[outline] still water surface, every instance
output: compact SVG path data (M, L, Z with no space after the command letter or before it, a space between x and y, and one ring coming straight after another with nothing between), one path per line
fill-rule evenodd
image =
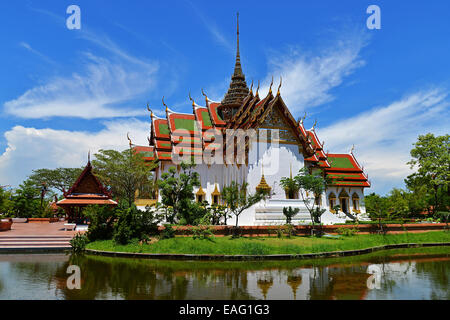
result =
M384 251L380 253L348 258L323 259L302 261L208 262L133 259L90 256L48 255L0 255L0 299L213 299L445 299L450 300L450 247ZM68 275L66 271L69 265L79 265L81 272L81 290L69 290L66 285ZM366 284L372 269L376 272L374 285L370 290Z

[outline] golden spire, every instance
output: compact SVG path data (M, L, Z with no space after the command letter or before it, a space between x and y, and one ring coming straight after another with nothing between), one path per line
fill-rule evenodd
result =
M264 173L263 170L263 164L262 166L262 174L261 179L259 183L256 187L256 191L264 192L266 193L270 193L271 189L271 188L267 183L265 179Z

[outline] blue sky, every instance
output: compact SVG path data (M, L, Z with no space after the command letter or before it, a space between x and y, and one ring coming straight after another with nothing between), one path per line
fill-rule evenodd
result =
M166 103L175 111L191 112L188 92L202 105L201 87L214 100L221 100L228 86L234 63L236 35L236 10L240 13L240 40L243 69L248 81L261 81L261 91L265 94L272 75L278 85L279 75L283 76L282 96L296 118L308 112L307 127L318 119L317 132L330 152L346 152L355 144L355 153L371 179L374 191L383 193L395 186L402 186L403 178L411 172L406 163L409 159L409 149L419 134L430 132L437 134L448 133L449 119L450 62L449 19L450 2L446 1L354 1L281 1L277 3L266 1L157 1L39 1L0 2L0 38L2 42L0 53L0 184L18 185L33 169L84 165L88 150L94 152L100 148L126 148L126 131L136 144L145 144L149 118L145 108L147 100L156 113L163 111L160 97L165 96ZM66 8L73 3L81 8L81 30L69 30L66 26ZM366 28L367 6L377 4L381 10L381 30L370 30Z

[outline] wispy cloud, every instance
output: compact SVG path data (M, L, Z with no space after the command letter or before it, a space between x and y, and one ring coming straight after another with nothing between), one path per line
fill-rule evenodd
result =
M231 43L229 42L225 36L219 29L215 22L204 15L199 8L198 8L190 1L186 1L192 8L195 13L200 19L208 31L216 41L219 44L223 46L229 50L230 52L234 54L235 49Z
M114 63L107 59L98 57L90 53L85 53L84 57L86 62L84 74L75 73L67 77L58 77L50 79L46 84L28 90L21 96L4 104L5 111L10 114L19 117L32 119L54 117L77 117L86 119L134 116L145 114L145 110L137 110L133 108L123 109L115 106L149 90L155 85L155 74L158 68L157 64L148 64L145 68L141 65Z
M356 145L355 156L364 165L365 169L373 183L370 191L386 192L394 186L401 186L404 178L412 172L407 163L410 159L410 150L419 135L431 132L438 135L447 133L450 120L450 102L448 98L448 91L441 89L430 89L411 94L386 106L377 107L359 114L353 117L335 123L319 131L319 137L325 140L326 148L334 153L341 152L348 152L352 144Z
M40 58L46 62L50 64L54 65L58 64L54 60L43 54L39 51L31 47L31 45L25 42L20 42L19 45L27 50L32 53L36 55Z
M282 94L284 99L290 107L291 113L297 113L311 107L318 106L333 100L334 98L330 91L341 84L345 78L351 74L358 68L364 65L365 61L361 58L360 53L366 42L364 35L360 34L349 38L344 41L339 41L317 53L306 52L296 48L290 48L287 53L272 53L273 57L269 59L269 74L263 82L261 90L263 92L267 91L273 75L275 80L278 84L281 75L283 80Z
M77 117L86 119L136 116L145 114L145 109L126 108L122 107L127 101L147 92L156 87L159 62L151 61L129 54L107 36L92 30L85 24L77 34L80 38L88 41L107 51L106 58L87 52L81 53L80 70L68 76L50 78L45 84L29 89L17 98L4 103L4 109L6 113L19 117L33 119L55 117ZM52 18L60 24L64 21L63 17L45 10L33 9ZM21 46L44 59L50 61L45 55L34 49L28 43L22 42Z

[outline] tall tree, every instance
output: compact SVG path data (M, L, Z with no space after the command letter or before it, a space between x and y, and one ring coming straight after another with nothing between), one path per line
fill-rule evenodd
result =
M94 172L104 185L112 192L114 196L127 201L130 208L135 200L136 191L144 189L153 183L153 177L152 170L157 165L153 162L146 162L141 155L130 149L127 149L121 152L114 150L100 150L95 156L96 159L92 161Z
M181 224L194 224L201 212L202 211L194 201L195 197L194 192L194 187L200 186L199 174L192 171L193 164L181 163L181 171L178 175L175 167L170 167L168 171L162 174L161 178L158 182L159 191L161 195L163 205L167 214L166 219L169 223L175 223L175 219L178 218Z
M49 189L54 189L63 192L68 190L73 184L81 173L82 172L82 168L58 168L56 169L41 169L33 170L32 174L29 176L29 180L39 189L44 183Z
M247 194L247 189L248 183L243 182L240 186L236 181L232 181L229 186L223 188L222 194L222 198L228 208L228 210L231 214L235 216L236 220L235 228L238 228L238 223L239 217L243 211L249 208L255 204L263 199L266 195L263 191L258 191L253 194Z
M302 200L311 216L313 231L314 233L315 227L315 223L321 223L321 216L326 210L321 208L322 201L320 201L321 197L325 190L327 183L327 179L323 177L322 171L318 171L311 173L309 172L308 168L304 167L299 172L294 178L297 182Z
M433 213L440 209L448 210L450 190L450 135L448 134L441 136L435 136L429 132L428 134L419 136L418 139L410 153L412 158L408 163L412 169L416 169L416 172L408 177L405 181L408 186L427 185L433 195L434 200L433 207Z

